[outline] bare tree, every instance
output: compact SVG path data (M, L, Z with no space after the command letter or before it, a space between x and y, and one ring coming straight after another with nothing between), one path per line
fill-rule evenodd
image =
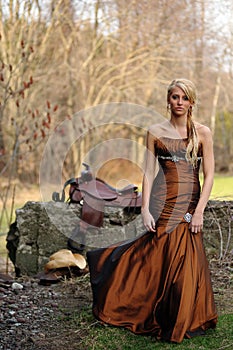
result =
M16 106L16 98L10 98L2 116L2 134L0 128L0 144L4 152L3 140L12 148L15 143L16 133L21 141L26 140L25 127L29 123L31 132L37 130L32 113L39 109L42 121L54 108L47 109L47 99L54 105L59 105L56 123L72 116L79 111L105 103L118 102L129 102L153 108L161 114L166 116L166 86L171 79L178 76L186 76L196 83L202 97L198 117L209 124L214 130L216 113L226 107L231 109L231 90L225 87L231 85L232 77L230 73L232 69L231 60L232 41L230 34L223 36L224 32L215 26L214 17L216 15L215 2L207 0L193 1L172 2L168 0L138 1L113 0L79 1L70 0L24 1L15 0L1 6L1 58L4 63L2 87L6 81L5 73L9 67L21 67L11 79L11 88L14 80L14 92L19 90L32 79L33 83L24 92L24 98L20 97ZM73 150L70 163L78 164L84 149L95 143L93 132L90 137L83 138L80 145ZM40 153L37 147L32 164L35 169L40 160ZM66 132L66 138L72 137L75 130L71 127ZM226 0L223 8L232 11L231 3ZM79 118L78 127L86 132L83 121ZM228 60L229 75L225 75L227 56ZM225 62L219 69L217 63L221 61ZM87 123L91 129L91 115ZM47 132L53 132L53 126ZM137 135L142 141L143 135Z

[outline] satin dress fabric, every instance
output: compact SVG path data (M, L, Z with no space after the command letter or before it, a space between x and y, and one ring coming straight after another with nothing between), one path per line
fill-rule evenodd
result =
M135 334L150 335L154 336L158 339L179 343L185 338L189 338L202 333L209 328L215 328L217 321L217 316L208 264L203 243L203 233L191 233L189 223L185 221L184 216L187 212L193 213L197 204L200 194L199 171L200 163L194 168L185 158L187 139L179 139L161 138L155 141L155 154L158 158L159 164L159 171L153 183L150 200L150 210L156 221L156 232L145 232L133 239L111 246L97 249L87 252L87 256L90 272L90 277L93 295L93 313L98 320L111 325L127 328ZM202 151L200 147L199 152L200 158Z

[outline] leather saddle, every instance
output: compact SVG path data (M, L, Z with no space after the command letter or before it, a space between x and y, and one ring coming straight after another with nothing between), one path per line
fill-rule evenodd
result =
M53 192L52 199L57 202L65 202L65 190L68 185L70 185L68 203L78 203L82 205L81 216L81 220L78 228L75 229L74 235L80 235L84 244L85 242L85 231L92 226L99 228L103 226L104 212L105 207L116 207L137 213L140 213L140 209L142 204L142 197L141 192L138 191L138 187L134 184L130 184L120 190L113 187L108 184L100 178L94 178L88 164L83 163L85 170L81 172L81 176L77 178L72 178L66 181L63 188L61 198L58 192ZM70 249L76 252L80 249Z

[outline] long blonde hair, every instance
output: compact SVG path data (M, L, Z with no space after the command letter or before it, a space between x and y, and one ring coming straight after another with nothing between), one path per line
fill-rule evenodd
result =
M169 101L170 96L174 87L178 87L182 89L192 104L189 109L188 111L187 118L187 134L188 142L186 152L186 158L194 167L197 165L198 155L198 146L199 146L197 133L196 130L195 125L192 119L192 106L196 105L197 103L197 95L195 85L189 80L182 78L178 79L176 79L172 81L168 87L167 94L167 101Z

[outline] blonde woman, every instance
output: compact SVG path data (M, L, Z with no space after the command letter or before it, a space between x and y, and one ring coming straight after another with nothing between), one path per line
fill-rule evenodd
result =
M106 323L127 328L136 334L149 334L159 339L179 343L186 337L190 338L197 335L203 335L208 328L215 328L217 321L217 317L210 278L209 270L202 239L203 214L212 188L214 171L213 143L210 130L205 126L193 121L192 112L197 100L195 87L192 82L186 79L177 79L172 81L168 88L167 97L167 103L169 114L169 119L162 123L153 125L149 128L147 135L147 145L146 166L143 181L143 189L142 218L147 231L141 236L132 241L110 247L88 252L87 256L90 269L93 294L93 313L100 320ZM202 161L204 180L201 191L199 180L199 169Z

